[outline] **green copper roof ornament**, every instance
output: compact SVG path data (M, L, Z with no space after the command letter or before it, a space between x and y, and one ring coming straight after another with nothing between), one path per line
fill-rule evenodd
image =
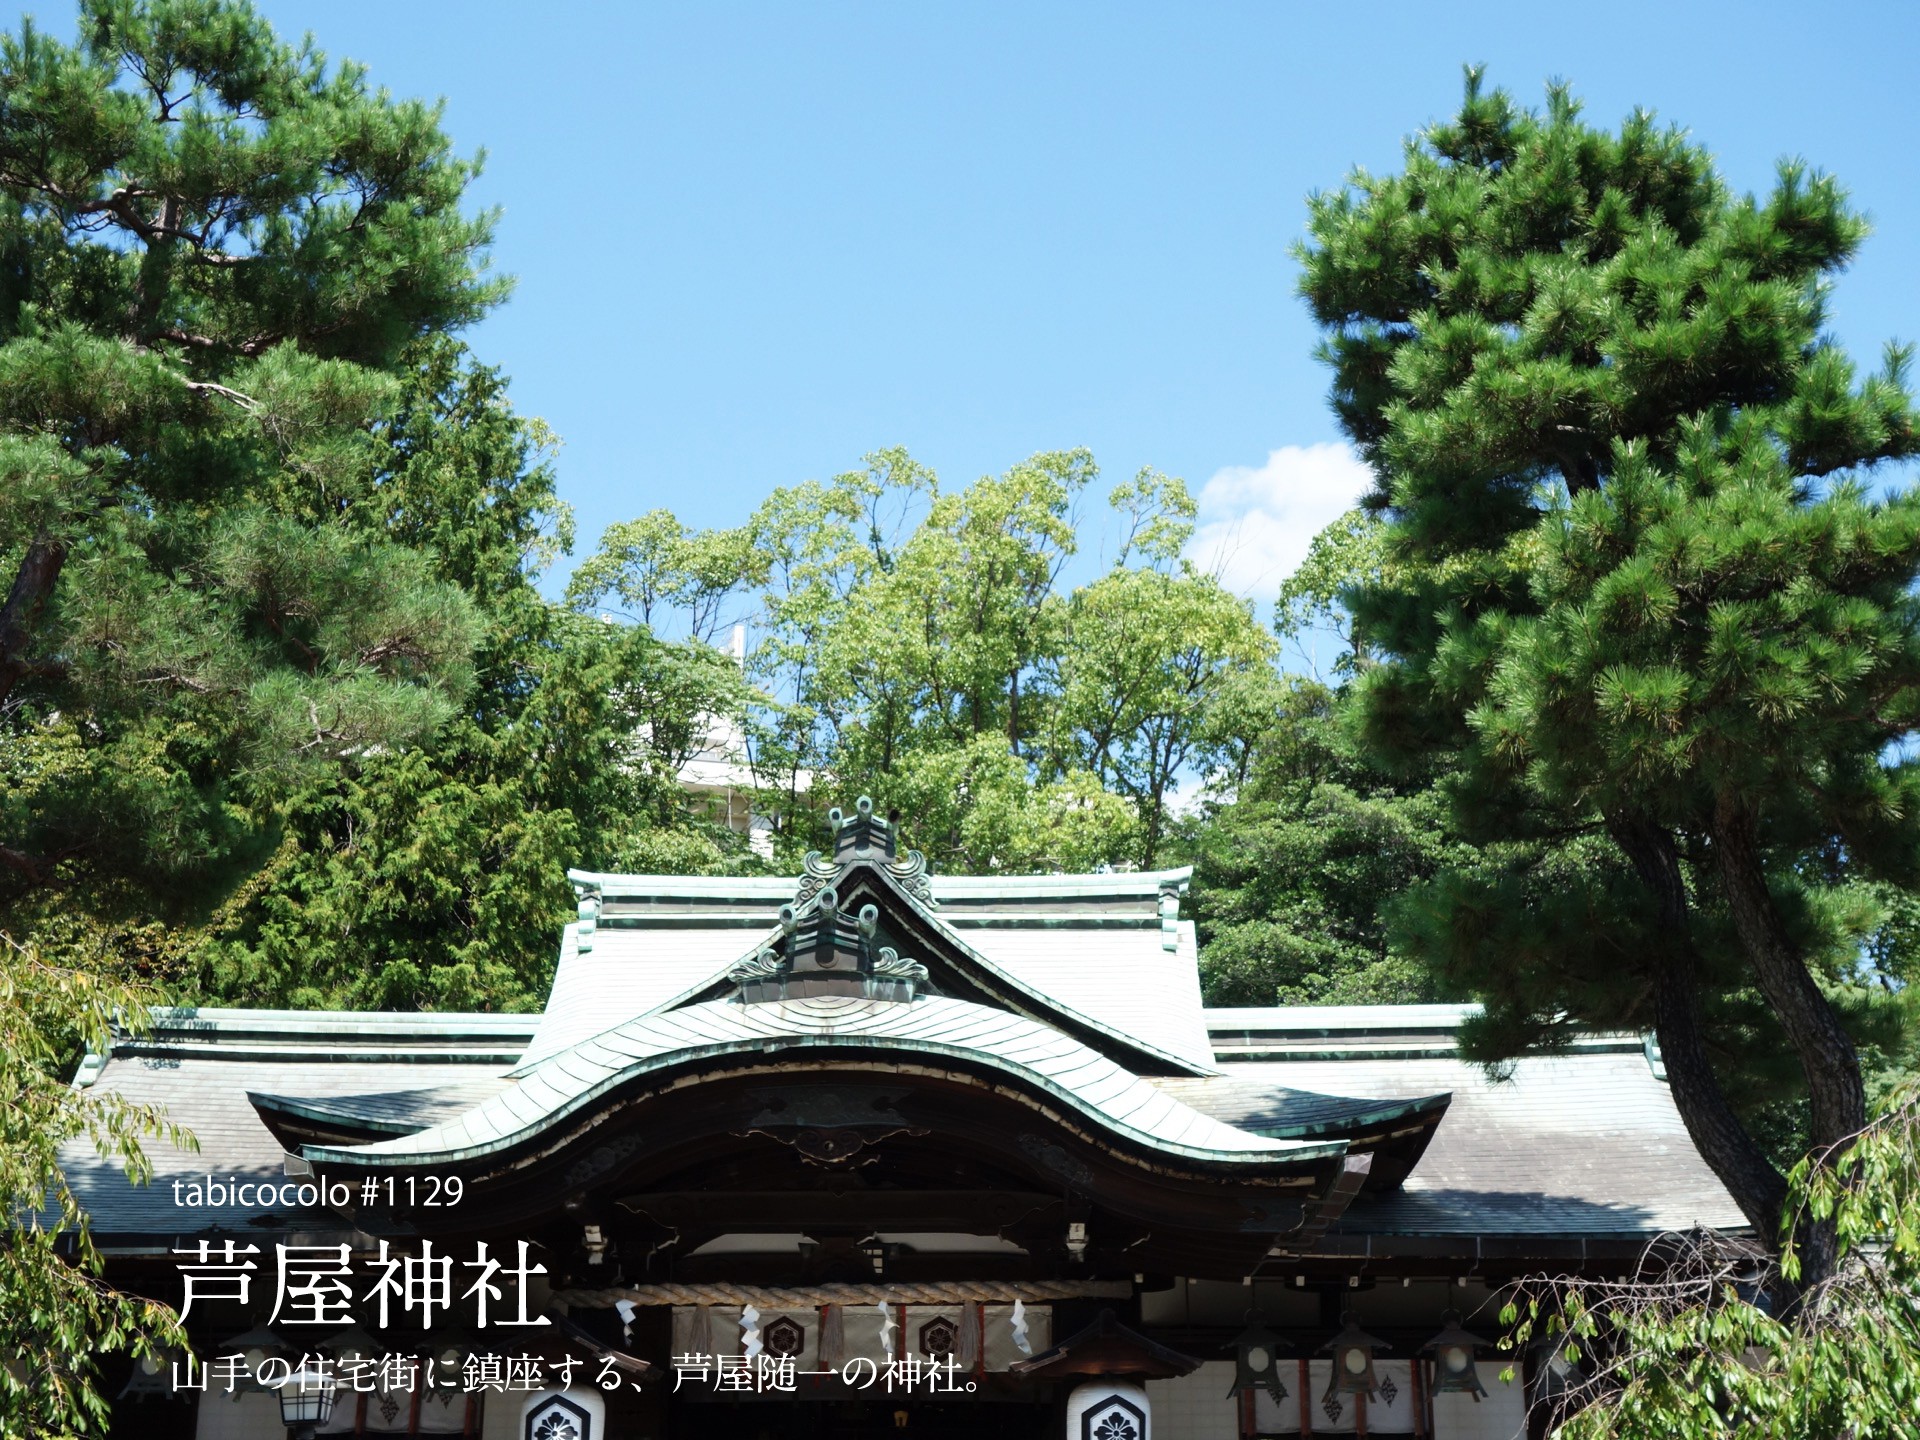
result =
M828 822L834 838L831 856L817 850L806 853L794 903L797 909L806 906L825 888L838 882L852 865L863 863L881 868L916 901L927 909L937 909L925 855L917 850L908 850L903 857L898 850L898 811L890 812L884 819L877 815L871 797L861 796L850 814L836 807L828 811Z
M584 954L592 951L600 914L602 899L601 892L597 887L585 886L575 882L577 897L576 951Z
M879 943L879 908L869 903L853 914L841 908L838 889L830 885L821 888L805 906L784 905L780 912L780 936L729 971L729 977L741 986L741 1000L750 1003L802 998L811 995L856 995L875 1000L911 1001L928 975L925 966Z
M870 797L862 796L857 800L854 812L849 816L837 808L829 810L828 821L834 833L834 861L843 866L855 859L880 858L891 862L896 852L896 841L893 827L889 820L875 816L873 802Z

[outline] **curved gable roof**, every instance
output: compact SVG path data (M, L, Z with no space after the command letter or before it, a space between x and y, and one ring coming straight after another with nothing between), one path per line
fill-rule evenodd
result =
M911 935L912 956L936 968L950 963L960 993L1056 1025L1125 1065L1145 1073L1216 1074L1202 1007L1193 928L1173 916L1191 869L1112 875L1012 877L930 877L929 896L901 883L891 865L859 861L843 867L836 883L845 895L869 892L896 927ZM793 898L793 882L757 877L626 876L573 871L573 883L599 899L599 918L583 951L581 926L567 927L547 1012L522 1064L529 1067L628 1019L712 998L727 988L726 971L776 936L779 907Z
M635 1018L516 1072L517 1082L457 1117L413 1134L355 1147L304 1147L309 1160L335 1165L406 1166L455 1163L532 1144L590 1109L596 1100L629 1081L731 1053L842 1052L889 1051L939 1064L988 1066L1124 1140L1171 1157L1232 1166L1263 1165L1319 1159L1343 1154L1346 1142L1273 1139L1249 1133L1196 1110L1072 1037L1033 1019L972 1002L935 995L904 1003L818 995L807 999L753 1004L720 999Z

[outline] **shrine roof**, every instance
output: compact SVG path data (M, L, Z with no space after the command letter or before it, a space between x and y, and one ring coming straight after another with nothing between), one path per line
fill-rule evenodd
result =
M457 1117L418 1133L346 1148L306 1146L307 1158L319 1164L406 1167L459 1162L524 1144L586 1110L610 1090L648 1073L736 1053L750 1053L770 1071L833 1058L831 1052L878 1052L896 1063L983 1066L1026 1085L1119 1138L1174 1157L1213 1163L1270 1163L1338 1153L1345 1142L1279 1139L1253 1134L1196 1110L1067 1034L1025 1016L959 999L929 995L907 1003L831 996L755 1004L719 999L637 1017L515 1070L516 1082Z
M1742 1228L1746 1219L1695 1149L1675 1105L1655 1048L1639 1035L1597 1033L1576 1037L1563 1054L1519 1058L1495 1072L1459 1057L1453 1032L1478 1006L1423 1005L1218 1009L1205 1012L1224 1074L1218 1079L1157 1081L1194 1105L1235 1123L1260 1129L1258 1089L1271 1087L1322 1095L1366 1096L1412 1103L1437 1092L1451 1093L1452 1105L1418 1164L1397 1191L1360 1195L1330 1231L1335 1236L1648 1236L1691 1227Z
M931 890L936 901L985 901L1025 908L1038 904L1085 902L1089 909L1110 909L1112 901L1140 901L1148 912L1163 889L1176 888L1183 893L1191 879L1192 866L1164 870L1030 875L930 875ZM793 879L783 876L702 876L635 874L573 870L568 874L576 884L596 888L607 900L668 903L705 900L782 902L792 896Z
M1151 929L1064 931L1043 927L986 929L954 924L940 911L933 922L950 926L956 940L1022 985L1099 1026L1160 1051L1197 1071L1212 1070L1213 1054L1203 1019L1194 930L1191 922L1176 921L1170 950L1157 919ZM754 929L676 927L668 938L649 928L600 924L590 952L579 951L577 925L565 928L549 1003L524 1060L533 1064L619 1023L690 1001L723 980L728 970L773 935L777 907L769 907Z
M162 1240L219 1229L258 1236L274 1225L313 1224L328 1232L342 1228L330 1215L305 1220L260 1203L177 1206L172 1187L213 1175L228 1181L281 1181L286 1151L249 1100L249 1092L291 1091L410 1126L464 1111L506 1082L501 1078L529 1041L537 1017L520 1015L324 1012L170 1007L154 1010L151 1031L117 1040L110 1055L84 1058L75 1082L95 1091L161 1107L167 1119L188 1129L199 1142L198 1153L151 1141L144 1147L154 1170L151 1184L136 1187L84 1140L70 1141L61 1154L71 1185L109 1251L137 1235Z
M1121 1122L1176 1143L1275 1149L1259 1132L1310 1137L1315 1125L1390 1121L1397 1106L1411 1116L1450 1092L1453 1104L1400 1190L1359 1195L1321 1243L1372 1244L1379 1237L1428 1236L1458 1246L1501 1235L1640 1238L1697 1223L1737 1229L1744 1219L1696 1153L1639 1036L1592 1036L1568 1054L1518 1060L1504 1081L1457 1057L1451 1037L1462 1007L1331 1007L1205 1012L1222 1061L1218 1076L1134 1078L1071 1039L1022 1017L934 997L890 1007L899 1039L982 1046L1031 1044L1024 1063L1118 1112ZM420 1144L398 1134L447 1126L526 1088L508 1078L541 1017L175 1009L159 1011L152 1034L119 1040L110 1055L84 1061L77 1081L163 1108L200 1139L199 1154L150 1145L154 1183L137 1188L79 1141L63 1152L76 1191L108 1248L157 1235L162 1243L217 1227L260 1236L303 1223L266 1205L176 1208L171 1183L212 1173L232 1179L280 1179L286 1146L270 1131L256 1100L390 1135L393 1148ZM548 1066L555 1095L581 1097L647 1044L723 1044L761 1034L791 1046L818 1043L772 1017L795 1004L745 1006L708 1002L640 1021L637 1032Z
M910 899L918 920L979 961L1029 1013L1056 1012L1183 1073L1208 1073L1214 1060L1203 1017L1194 926L1177 918L1178 900L1192 874L1186 869L1087 875L924 877L932 902ZM780 907L794 900L796 881L787 878L620 875L573 871L573 883L598 901L590 943L583 947L581 924L564 929L550 1002L525 1063L546 1059L615 1024L708 997L733 965L775 936Z

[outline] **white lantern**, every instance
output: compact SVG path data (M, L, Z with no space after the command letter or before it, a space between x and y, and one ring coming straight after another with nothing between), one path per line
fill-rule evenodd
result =
M1151 1411L1147 1393L1141 1385L1126 1380L1096 1379L1077 1386L1067 1397L1065 1440L1151 1440Z
M605 1440L605 1402L598 1393L590 1389L550 1390L535 1393L523 1405L519 1440Z
M325 1367L310 1367L310 1361L304 1357L300 1367L289 1374L277 1387L282 1423L301 1440L308 1440L330 1419L334 1406L336 1386L333 1376Z

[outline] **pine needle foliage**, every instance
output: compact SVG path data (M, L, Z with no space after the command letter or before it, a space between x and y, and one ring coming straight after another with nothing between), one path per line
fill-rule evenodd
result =
M1707 1041L1709 1004L1750 987L1782 1049L1799 1061L1810 1143L1830 1148L1865 1122L1861 1064L1845 1013L1861 935L1847 886L1920 881L1920 778L1903 749L1920 717L1920 496L1896 464L1917 449L1905 349L1865 376L1824 330L1826 290L1867 233L1836 180L1790 161L1760 198L1731 192L1700 143L1640 111L1612 130L1589 125L1564 87L1550 87L1544 112L1525 109L1470 70L1460 112L1410 140L1398 174L1360 174L1312 203L1301 290L1322 327L1338 418L1376 472L1388 564L1348 595L1359 632L1383 660L1355 682L1359 735L1370 754L1405 767L1445 763L1455 823L1505 865L1507 879L1444 873L1412 896L1402 917L1436 962L1473 978L1490 1003L1483 1055L1549 1043L1570 1019L1637 1019L1658 1031L1677 1101L1696 1143L1764 1236L1778 1233L1785 1181L1730 1102ZM1587 847L1586 863L1564 866L1568 846ZM1567 871L1543 887L1541 865Z
M469 683L474 607L416 549L337 524L340 491L365 470L409 343L474 321L505 293L483 270L494 218L460 209L475 163L453 156L434 107L370 89L364 70L282 42L244 0L84 0L76 43L55 42L28 21L0 40L0 617L0 898L125 886L156 905L253 864L259 817L277 791L351 755L403 746L446 720Z

